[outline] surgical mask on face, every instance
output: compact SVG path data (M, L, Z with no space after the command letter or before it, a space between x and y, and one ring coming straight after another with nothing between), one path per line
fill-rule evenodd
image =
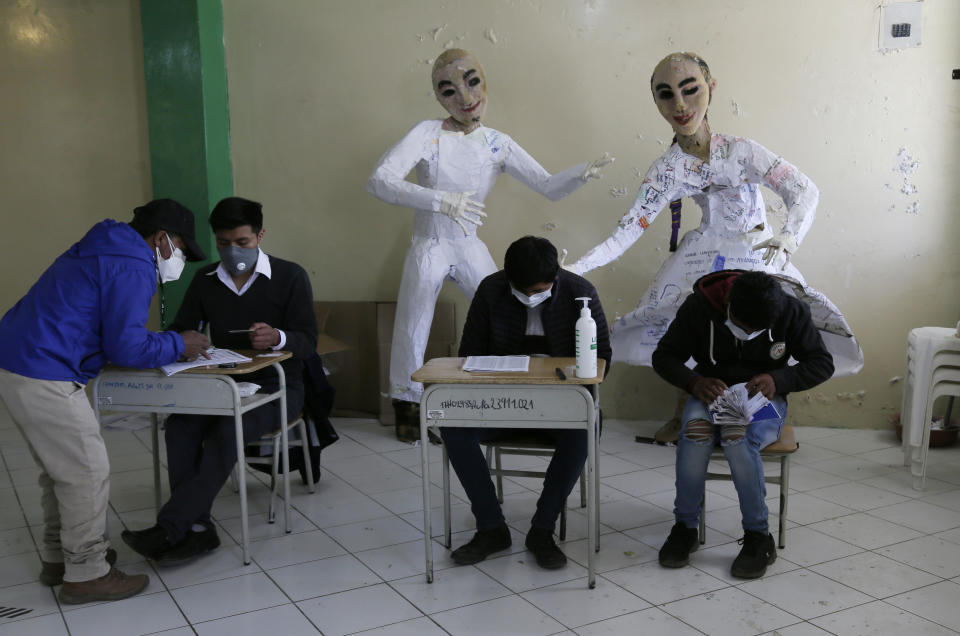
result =
M225 267L231 275L238 276L246 274L252 271L255 266L259 256L259 247L246 248L231 245L227 246L218 247L218 252Z
M525 306L532 309L538 306L552 296L552 287L542 292L536 293L529 296L511 287L512 294Z
M156 261L161 283L171 282L177 280L180 276L185 266L185 257L181 249L175 246L167 233L163 233L171 250L171 256L165 260L162 256L159 247L155 247L156 255Z
M765 330L761 329L751 333L746 332L746 331L733 323L730 317L729 306L727 309L727 318L724 324L729 329L736 339L743 341L749 341L761 335Z

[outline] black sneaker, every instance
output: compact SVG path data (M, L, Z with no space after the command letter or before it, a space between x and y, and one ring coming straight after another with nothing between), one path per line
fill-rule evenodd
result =
M203 523L205 530L201 532L189 531L185 538L175 545L159 554L155 559L158 565L166 566L183 564L217 548L220 546L220 540L214 527L209 523Z
M671 568L680 568L689 564L689 554L699 549L699 533L697 528L692 529L677 521L672 528L666 541L659 551L659 562L661 566Z
M152 559L156 558L160 553L172 547L167 539L165 530L157 524L147 529L134 531L124 530L120 536L127 545L142 556Z
M743 546L739 554L734 561L731 568L731 575L738 578L751 579L762 577L766 572L767 566L773 564L777 557L774 539L771 534L751 531L745 531L744 537L737 542Z
M477 531L472 539L467 543L451 553L452 560L459 565L470 565L481 561L491 554L509 548L512 543L509 528L504 524L496 528L485 531Z
M538 565L545 569L558 569L564 567L567 563L567 558L554 541L552 532L535 528L531 528L526 537L525 546L534 556Z

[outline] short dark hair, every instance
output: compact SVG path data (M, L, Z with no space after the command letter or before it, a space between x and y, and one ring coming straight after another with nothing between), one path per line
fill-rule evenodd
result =
M135 217L128 223L142 238L148 238L159 231L165 231L153 223L149 223Z
M785 293L777 280L764 272L750 271L739 275L734 281L731 287L728 299L731 313L739 321L748 327L755 329L765 329L771 327L783 311L787 301Z
M506 252L504 259L504 270L509 281L517 290L522 290L538 283L552 282L556 279L559 267L557 250L547 239L533 236L525 236L511 243Z
M263 225L262 204L240 197L227 197L218 202L210 214L209 223L214 231L234 229L242 226L249 225L254 233L259 233Z

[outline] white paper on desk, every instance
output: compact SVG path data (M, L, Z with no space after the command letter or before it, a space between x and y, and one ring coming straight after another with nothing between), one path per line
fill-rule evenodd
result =
M160 369L168 376L187 369L200 367L215 366L226 363L239 363L252 361L252 359L228 349L220 349L212 347L205 352L211 357L208 359L202 356L191 362L177 362L161 366Z
M237 382L236 385L240 397L249 397L255 394L261 387L261 386L255 383L249 382Z
M485 372L528 372L530 356L468 356L462 368L464 371Z

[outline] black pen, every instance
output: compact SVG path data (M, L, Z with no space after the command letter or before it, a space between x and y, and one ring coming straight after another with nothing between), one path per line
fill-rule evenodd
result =
M561 380L566 380L567 378L565 374L561 368L557 367L555 370L557 377Z

